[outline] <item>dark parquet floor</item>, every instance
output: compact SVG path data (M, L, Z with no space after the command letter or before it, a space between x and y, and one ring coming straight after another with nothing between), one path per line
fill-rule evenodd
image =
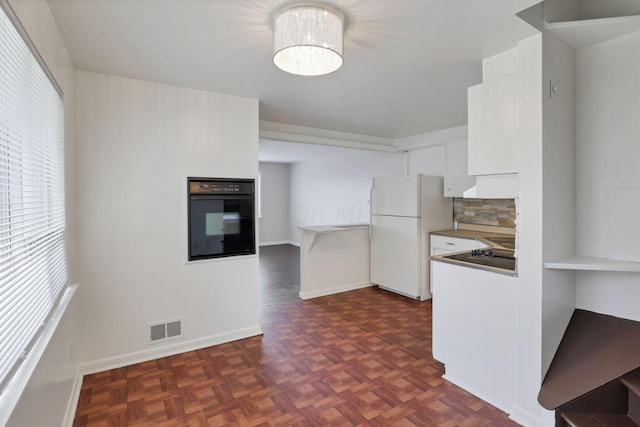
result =
M268 246L260 247L259 254L259 264L260 286L261 293L260 298L261 306L276 304L287 301L297 300L299 298L300 284L300 248L292 245L274 245Z
M517 426L502 412L441 378L444 368L431 356L431 301L419 302L375 288L364 289L305 301L295 299L262 307L263 335L96 374L85 376L73 426L416 426Z

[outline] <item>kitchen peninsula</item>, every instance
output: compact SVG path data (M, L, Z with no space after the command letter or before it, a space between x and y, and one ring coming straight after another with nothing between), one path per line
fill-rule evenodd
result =
M330 225L304 226L297 228L302 231L300 257L300 299L309 299L370 286L370 257L369 224L351 224L349 225Z

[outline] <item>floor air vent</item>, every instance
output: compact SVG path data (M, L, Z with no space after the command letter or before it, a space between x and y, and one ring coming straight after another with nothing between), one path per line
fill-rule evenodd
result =
M175 319L171 320L158 322L151 322L147 324L148 330L148 341L153 343L165 340L180 338L182 335L182 324L181 326L182 319Z

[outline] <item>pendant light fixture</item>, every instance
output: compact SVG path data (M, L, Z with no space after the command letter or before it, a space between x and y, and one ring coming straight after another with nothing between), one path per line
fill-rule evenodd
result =
M330 73L340 68L343 62L343 31L344 23L342 14L335 10L322 5L304 3L285 8L276 14L274 20L274 47L273 62L279 68L289 73L304 76L317 76Z

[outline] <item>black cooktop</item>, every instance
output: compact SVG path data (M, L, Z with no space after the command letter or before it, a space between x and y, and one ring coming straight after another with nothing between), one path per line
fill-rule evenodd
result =
M446 255L443 258L492 267L515 271L516 267L516 259L513 251L491 248L485 249L477 249L469 252Z

